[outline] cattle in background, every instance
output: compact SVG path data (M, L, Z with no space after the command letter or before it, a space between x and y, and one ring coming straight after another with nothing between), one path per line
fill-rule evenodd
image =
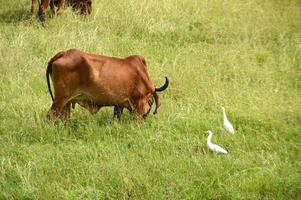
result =
M96 113L101 107L108 106L114 106L114 117L119 119L124 108L125 108L139 116L145 118L150 111L153 103L155 100L156 107L154 113L155 114L160 105L159 97L157 93L165 90L168 86L169 82L167 78L164 85L158 88L155 87L148 74L145 59L139 55L134 55L123 58L109 57L90 53L86 53L76 49L71 49L66 51L62 51L58 53L49 61L46 72L48 88L53 101L49 114L50 119L55 120L58 116L65 120L69 120L70 116L70 107L77 103L88 110L92 113ZM50 85L50 75L52 80L55 95L53 96Z
M45 21L45 14L49 6L50 6L51 9L54 15L56 15L59 11L65 7L65 5L70 6L74 9L72 10L76 10L80 11L81 14L91 14L92 8L92 0L32 0L31 11L31 15L34 15L36 6L38 1L39 9L39 14L38 14L41 21Z
M69 0L68 2L69 4L67 5L69 5L74 9L72 10L76 10L80 11L81 14L91 14L92 10L92 0Z

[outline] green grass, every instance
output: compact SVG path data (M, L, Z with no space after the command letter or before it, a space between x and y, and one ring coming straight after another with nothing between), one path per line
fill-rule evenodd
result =
M85 17L78 15L68 9L56 18L47 18L46 27L42 27L37 18L29 19L30 1L0 0L0 191L0 199L286 199L301 199L301 193L301 3L297 0L280 1L276 0L225 1L175 0L128 0L122 1L94 0L92 15ZM101 54L123 57L132 54L144 55L148 64L148 71L153 81L159 85L164 81L164 75L170 78L170 86L167 91L161 94L162 105L157 116L151 115L144 121L134 119L129 113L125 112L121 121L117 122L112 119L113 108L102 109L95 115L90 115L88 111L78 107L71 113L71 125L67 128L61 123L53 125L45 117L52 103L46 87L45 71L48 60L59 51L74 48ZM214 132L213 141L227 148L231 153L227 156L210 153L205 145L206 136L203 132L210 129ZM235 135L228 135L222 128L220 108L223 104L237 131Z

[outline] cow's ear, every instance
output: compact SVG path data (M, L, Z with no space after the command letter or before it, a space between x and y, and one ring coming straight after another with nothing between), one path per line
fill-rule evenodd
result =
M156 106L154 111L153 114L157 114L157 111L161 104L159 98L159 97L155 91L153 95L155 102Z

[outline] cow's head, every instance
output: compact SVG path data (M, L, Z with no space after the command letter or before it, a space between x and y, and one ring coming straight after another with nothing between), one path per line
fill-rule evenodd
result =
M168 88L168 84L169 86L169 81L167 77L165 77L165 84L160 87L155 89L154 93L148 95L144 103L143 110L144 111L143 118L144 118L148 115L151 110L154 100L156 105L154 112L152 113L155 114L156 114L158 109L160 106L161 105L159 97L157 93L157 92L161 92Z

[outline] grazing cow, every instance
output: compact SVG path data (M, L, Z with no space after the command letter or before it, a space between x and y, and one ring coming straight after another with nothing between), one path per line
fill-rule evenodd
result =
M160 102L157 93L165 90L168 86L169 82L167 78L164 85L158 88L155 87L148 74L145 60L142 56L136 55L129 56L125 58L118 58L99 55L88 53L75 49L71 49L66 51L61 51L51 58L47 66L46 75L49 92L52 98L53 102L49 112L50 119L55 120L58 116L65 120L69 120L70 116L70 106L74 107L76 103L87 109L92 113L96 113L101 107L108 106L114 106L114 117L120 119L123 108L126 108L140 117L145 118L150 111L154 100L156 107L154 113L155 115L160 105ZM54 89L54 98L51 90L49 76L51 76Z
M37 1L38 1L39 7L39 17L42 22L45 21L45 15L47 8L48 10L49 5L54 15L56 15L59 10L65 7L65 5L71 6L73 9L74 10L79 10L81 14L90 14L92 9L92 0L41 0L32 0L31 13L31 15L34 15L36 5Z

